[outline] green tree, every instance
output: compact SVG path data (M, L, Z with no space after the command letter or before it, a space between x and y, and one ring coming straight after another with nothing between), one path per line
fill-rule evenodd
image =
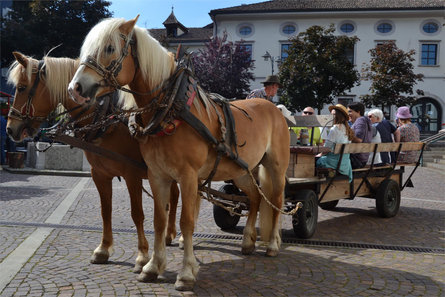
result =
M334 35L335 28L333 24L327 28L315 25L309 28L295 37L290 39L291 44L287 52L288 56L282 63L280 67L280 80L283 87L282 92L281 101L290 109L302 110L305 106L310 106L321 110L325 104L332 104L335 97L344 93L344 91L353 88L359 81L359 75L358 71L354 69L354 65L348 59L348 55L353 49L355 44L359 39L356 37L350 37L342 35L338 36Z
M361 96L363 103L368 106L372 105L381 107L395 105L397 106L412 105L416 99L414 95L414 85L419 81L423 81L423 74L414 74L413 69L414 67L412 63L414 60L415 51L413 50L406 52L398 48L393 41L388 41L369 50L371 57L370 64L365 64L362 70L362 80L372 80L370 88L370 94ZM417 95L423 95L423 91L416 90Z
M217 36L210 39L205 48L200 50L192 56L192 59L196 75L199 80L201 85L205 90L219 94L227 98L245 98L250 89L250 81L254 78L253 74L254 62L251 58L251 54L250 50L243 46L242 42L235 43L227 41L227 34L225 31L221 38Z
M8 66L14 59L11 53L16 50L28 55L34 56L39 58L45 54L52 48L61 44L59 48L51 54L54 56L65 56L73 58L78 56L83 39L91 28L93 26L103 18L111 17L112 13L107 9L111 2L102 0L87 0L81 1L59 0L35 0L31 1L13 1L11 9L5 17L2 16L1 24L1 59L2 67Z

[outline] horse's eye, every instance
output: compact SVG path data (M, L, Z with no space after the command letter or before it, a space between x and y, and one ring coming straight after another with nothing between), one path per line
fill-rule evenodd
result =
M26 90L26 86L20 85L18 86L17 87L17 91L20 92L24 92L22 91Z
M105 53L109 55L113 53L114 53L114 47L112 45L108 45L110 46L107 46L105 52L107 52Z

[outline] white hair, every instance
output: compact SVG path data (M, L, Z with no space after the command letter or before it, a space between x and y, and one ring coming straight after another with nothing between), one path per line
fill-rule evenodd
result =
M369 115L373 115L377 118L377 122L381 122L383 120L384 116L382 110L375 108L377 109L373 109L369 111L368 112L368 117Z

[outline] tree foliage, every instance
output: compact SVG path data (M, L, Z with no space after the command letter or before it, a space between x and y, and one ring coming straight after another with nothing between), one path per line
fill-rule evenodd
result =
M362 70L362 78L365 80L373 80L370 89L371 95L366 95L361 97L365 105L370 106L388 106L395 105L397 106L412 105L417 98L413 96L414 90L414 85L419 81L423 81L423 74L414 74L413 69L414 67L412 63L414 60L415 51L413 50L406 52L398 48L394 41L388 41L370 50L371 57L370 64L365 64ZM423 91L416 90L417 95L423 95Z
M214 36L205 44L205 48L200 50L191 57L194 65L195 73L200 82L201 86L207 91L217 93L227 98L245 98L250 89L250 80L254 79L253 72L254 66L250 51L243 46L243 42L239 42L235 43L227 41L227 34L225 31L222 37Z
M107 9L111 2L102 0L87 0L81 1L59 0L34 0L32 1L13 1L11 9L5 17L2 17L1 34L1 50L2 54L1 59L2 67L6 67L13 60L12 51L20 51L30 56L40 57L47 53L50 49L60 44L62 45L51 55L58 56L65 56L74 58L79 55L80 47L85 36L92 27L103 18L111 17L112 13Z
M333 25L326 28L315 25L302 32L295 37L290 39L291 43L288 52L288 56L282 63L280 67L280 80L283 86L281 100L289 109L303 110L307 105L321 110L325 104L332 104L335 97L342 94L346 90L350 89L359 82L359 74L347 57L348 50L353 49L355 44L359 39L356 37L340 36L336 36L332 33L336 30Z

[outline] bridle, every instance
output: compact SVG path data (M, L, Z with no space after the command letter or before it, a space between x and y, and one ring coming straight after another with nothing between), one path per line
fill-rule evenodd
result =
M37 71L31 73L36 73L36 78L28 94L28 98L26 103L19 110L11 106L8 115L9 118L11 118L22 121L38 121L42 122L47 118L43 116L34 116L34 107L32 103L32 100L35 94L38 85L40 81L40 77L42 69L44 69L44 61L40 60L38 64Z
M105 67L100 64L94 56L88 55L80 64L90 68L100 75L104 79L100 82L102 86L111 86L117 89L123 89L116 79L118 75L122 68L122 63L124 59L128 56L129 50L128 52L129 46L135 44L134 39L128 37L121 33L118 35L124 40L125 44L121 50L121 54L119 58L115 60L111 61L110 65ZM137 63L134 64L137 65Z

